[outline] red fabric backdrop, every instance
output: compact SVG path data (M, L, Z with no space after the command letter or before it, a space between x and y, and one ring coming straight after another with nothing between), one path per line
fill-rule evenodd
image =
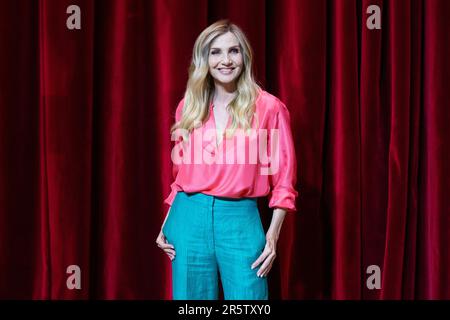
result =
M154 242L168 207L163 202L172 183L169 128L174 119L174 110L184 91L192 46L201 29L220 18L230 18L244 29L255 49L257 77L265 89L281 98L290 110L298 160L298 214L287 216L279 243L277 261L269 276L270 298L293 299L450 299L450 264L449 153L445 143L450 137L450 29L450 2L446 0L361 0L212 1L136 0L97 1L85 0L2 1L0 13L0 298L37 299L162 299L170 297L170 263ZM382 10L382 30L370 30L366 27L367 5L378 4ZM66 29L67 7L73 3L81 7L81 30ZM381 290L366 288L367 267L375 264L381 268ZM69 290L66 286L68 265L81 267L81 290ZM260 201L261 212L266 227L271 217L265 198Z

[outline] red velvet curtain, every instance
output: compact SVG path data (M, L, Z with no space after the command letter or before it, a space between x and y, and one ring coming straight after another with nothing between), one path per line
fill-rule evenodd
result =
M298 213L286 217L278 247L278 257L269 277L271 299L450 299L449 217L450 159L446 143L450 139L450 29L450 2L446 0L342 0L228 1L122 0L22 0L1 2L0 16L0 299L162 299L170 297L170 263L154 242L168 208L163 202L172 183L169 128L173 121L175 108L185 89L187 70L194 41L203 28L220 18L230 18L246 32L254 48L257 77L266 90L280 97L290 110L298 160ZM68 30L66 7L74 4L81 8L81 30ZM367 6L374 4L381 8L381 29L367 29ZM69 265L79 265L81 272L81 289L69 290L66 285ZM381 272L381 289L367 289L368 266L378 265ZM266 199L261 199L260 208L266 228L271 216Z

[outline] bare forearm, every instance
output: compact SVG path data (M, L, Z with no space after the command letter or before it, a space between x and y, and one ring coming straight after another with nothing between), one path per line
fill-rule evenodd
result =
M266 234L266 242L264 250L251 266L252 269L260 265L261 265L257 273L258 277L266 276L269 271L276 256L277 243L286 212L286 210L280 208L276 208L273 212L271 223L269 229Z
M278 239L286 213L286 210L279 208L275 208L273 212L271 223L269 229L268 229L266 237L271 238Z
M170 212L171 206L170 206L168 210L165 218L163 223L161 227L161 231L164 226L168 217Z

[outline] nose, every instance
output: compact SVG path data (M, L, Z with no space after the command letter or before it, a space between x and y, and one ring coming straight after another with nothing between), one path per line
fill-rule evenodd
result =
M231 63L231 60L229 56L227 55L226 54L223 60L223 63L228 65L229 64Z

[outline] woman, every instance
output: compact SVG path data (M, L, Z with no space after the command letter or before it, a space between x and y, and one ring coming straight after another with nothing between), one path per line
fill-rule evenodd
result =
M246 37L240 29L226 20L221 20L206 28L196 39L186 92L176 110L176 123L171 127L172 136L176 141L172 154L174 182L171 186L172 192L165 200L170 207L156 241L172 261L172 287L173 299L218 299L218 280L220 275L225 300L268 299L267 276L275 260L277 242L286 212L296 212L295 201L298 194L294 187L296 182L296 162L288 109L280 100L260 88L252 76L252 51ZM269 207L274 209L272 220L268 231L264 234L256 198L269 195Z

